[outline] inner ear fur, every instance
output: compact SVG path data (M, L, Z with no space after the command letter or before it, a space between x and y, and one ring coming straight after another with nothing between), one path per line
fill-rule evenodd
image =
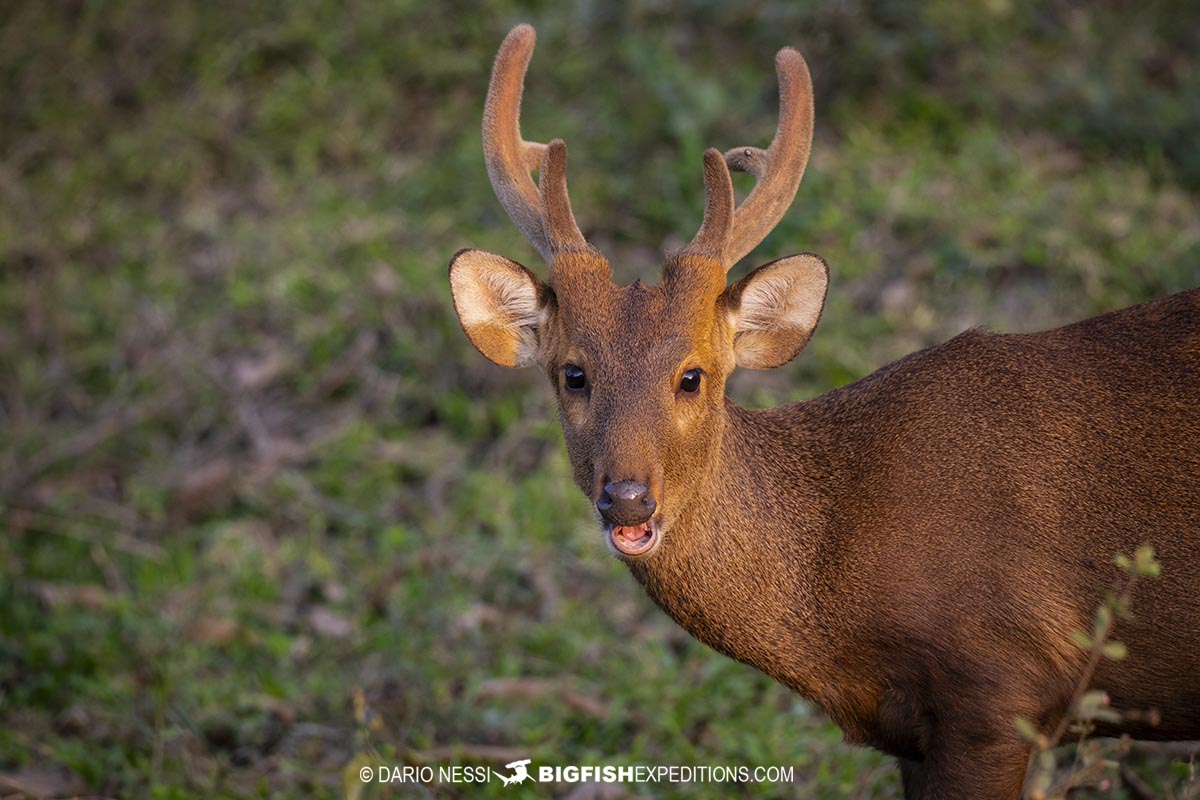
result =
M788 362L803 349L820 319L828 287L828 267L825 261L814 254L805 253L784 257L759 267L726 289L722 296L722 303L734 334L734 355L737 366L757 369L773 368Z
M464 249L455 254L450 263L450 283L455 310L465 333L474 346L486 357L498 365L509 367L527 366L536 363L539 329L546 321L552 296L551 290L523 265L499 255L476 249Z

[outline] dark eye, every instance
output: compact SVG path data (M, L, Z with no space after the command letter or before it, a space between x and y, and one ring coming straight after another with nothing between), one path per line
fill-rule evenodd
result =
M586 377L584 371L576 365L570 364L564 365L564 381L566 389L573 391L582 391L586 386Z
M699 391L701 380L702 370L698 368L694 368L685 372L680 381L679 391L687 393L695 393Z

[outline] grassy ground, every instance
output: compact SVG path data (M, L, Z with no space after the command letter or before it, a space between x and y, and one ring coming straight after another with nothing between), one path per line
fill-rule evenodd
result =
M798 785L725 786L735 796L896 798L899 779L883 757L843 745L836 728L770 681L699 646L665 619L607 554L571 481L548 392L536 375L493 368L472 350L453 319L445 276L448 257L461 246L482 246L540 267L491 194L480 156L479 117L492 53L512 23L533 21L541 38L528 83L526 135L571 142L573 205L589 238L615 260L618 279L653 274L661 252L694 233L703 203L699 153L708 145L765 144L774 126L772 51L789 43L805 52L817 80L818 142L793 212L747 263L802 249L822 253L834 271L826 316L807 352L783 370L738 376L730 390L743 403L766 404L812 396L971 325L1034 330L1200 283L1200 14L1180 4L1001 0L808 4L590 4L303 2L285 5L119 2L5 3L0 18L0 777L120 797L343 797L343 770L376 756L387 763L491 763L529 755L539 764L793 764ZM1180 797L1189 767L1155 760L1140 767L1151 785ZM497 784L437 788L438 796L510 796ZM687 785L635 789L656 796L706 796L714 789Z

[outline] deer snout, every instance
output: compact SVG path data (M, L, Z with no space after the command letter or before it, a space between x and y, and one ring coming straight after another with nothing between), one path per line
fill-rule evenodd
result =
M606 521L614 525L623 526L638 526L650 519L656 508L656 502L647 485L636 481L627 480L606 483L596 503L597 510Z

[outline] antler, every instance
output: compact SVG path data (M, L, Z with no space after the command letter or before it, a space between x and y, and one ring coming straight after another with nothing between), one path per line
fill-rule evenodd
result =
M706 208L702 227L687 249L716 255L727 271L761 242L780 221L792 202L804 172L811 148L813 128L813 98L811 79L806 63L799 53L791 48L783 48L776 55L776 69L779 83L780 115L777 131L769 148L741 147L728 150L716 164L707 151L705 157ZM754 174L757 180L754 190L734 211L728 197L733 191L728 169ZM714 240L714 231L723 228L728 231L720 248ZM732 216L732 220L720 225L715 218L723 213Z
M699 230L688 247L688 251L701 253L722 262L732 227L735 199L731 176L725 160L719 150L710 147L703 156L706 205L703 220Z
M574 219L566 188L566 145L558 139L549 145L524 141L521 136L519 118L526 71L536 42L536 34L531 25L523 24L514 28L501 44L493 68L483 118L483 147L488 174L497 197L516 226L549 263L559 251L583 249L588 246ZM538 169L541 187L535 186L530 173Z

